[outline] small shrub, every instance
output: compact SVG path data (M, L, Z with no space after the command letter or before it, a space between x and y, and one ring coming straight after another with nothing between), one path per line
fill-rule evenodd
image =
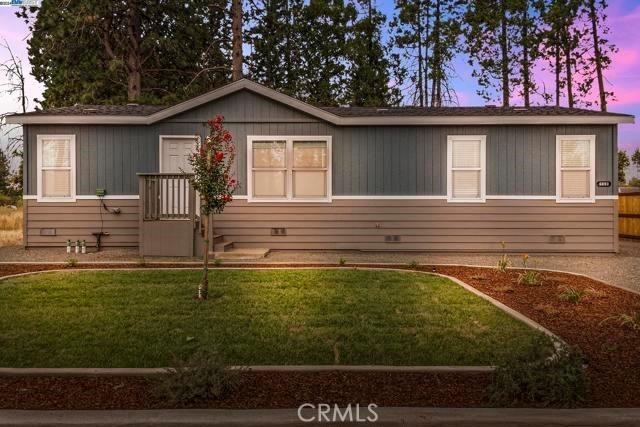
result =
M600 323L602 324L608 321L613 321L617 324L622 327L628 328L635 331L640 331L640 312L634 312L630 313L621 313L611 317L607 318Z
M73 267L77 265L78 263L78 259L71 257L66 259L66 263L69 267Z
M524 272L519 274L518 279L518 283L520 284L533 286L539 284L539 273L535 271L531 270L525 270Z
M589 288L585 291L589 297L598 298L605 298L608 296L606 291L593 288Z
M583 368L583 359L581 353L575 348L557 342L555 347L547 336L540 336L535 341L529 351L523 356L507 362L497 367L493 381L488 390L491 404L495 406L521 406L528 405L545 407L550 406L568 408L575 407L584 401L586 393L586 378Z
M553 316L559 314L560 310L554 306L550 304L539 304L535 306L534 305L534 309L543 313L549 316Z
M159 376L156 380L154 390L159 397L168 400L171 404L182 405L212 399L220 399L239 386L239 372L227 370L218 352L201 350L193 354L186 362L181 360L174 360L174 367L168 369L166 374Z
M507 253L503 253L501 257L499 259L497 263L497 269L504 274L511 265L511 261ZM506 243L503 241L501 245L504 251L506 248Z
M409 267L413 268L417 268L419 265L419 264L416 260L412 260L409 264Z
M342 258L339 259L339 264L340 266L344 266L346 263L346 259Z
M574 304L578 304L585 296L585 291L569 286L561 286L561 292L558 297L562 300L567 301Z

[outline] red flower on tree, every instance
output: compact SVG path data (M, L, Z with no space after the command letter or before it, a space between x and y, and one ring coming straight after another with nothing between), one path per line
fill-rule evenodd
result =
M208 291L209 215L215 213L221 213L227 204L233 200L233 192L239 187L239 183L233 178L232 168L235 157L235 148L231 133L223 127L224 116L218 115L213 119L209 121L210 133L203 141L198 140L196 149L189 157L189 162L193 170L193 175L191 182L195 190L199 193L201 200L200 208L201 216L204 226L204 243L203 248L204 272L202 280L198 288L198 299L206 299Z

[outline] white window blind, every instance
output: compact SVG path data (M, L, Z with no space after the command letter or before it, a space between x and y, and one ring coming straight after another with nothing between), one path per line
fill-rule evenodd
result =
M248 180L251 184L250 199L274 201L298 200L307 201L321 201L330 199L330 137L273 137L248 137L249 151L251 158L250 176Z
M71 135L38 135L38 197L41 199L56 199L61 200L75 198L75 136Z
M448 169L448 199L451 201L483 201L485 196L485 150L486 136L448 136L448 159L447 163Z
M594 178L595 138L591 136L558 136L557 139L557 188L557 195L560 200L591 200L594 195Z

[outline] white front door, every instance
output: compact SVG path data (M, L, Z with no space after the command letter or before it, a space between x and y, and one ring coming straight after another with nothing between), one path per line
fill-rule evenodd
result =
M194 151L196 144L196 139L192 136L179 137L173 136L162 136L160 140L160 173L192 173L192 168L188 161L188 156ZM184 180L163 180L162 196L170 193L171 197L162 197L162 210L164 214L179 212L186 214L189 213L188 182Z

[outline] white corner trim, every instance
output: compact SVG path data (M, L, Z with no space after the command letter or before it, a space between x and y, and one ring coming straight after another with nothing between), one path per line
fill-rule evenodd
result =
M76 198L76 138L75 134L55 134L51 135L45 134L38 134L36 138L36 159L37 167L36 194L37 202L52 203L60 203L75 202ZM69 168L70 178L70 197L45 197L42 193L42 144L44 139L68 139L70 147L70 164Z
M402 125L502 125L525 124L533 125L544 124L618 124L635 122L634 116L624 115L604 116L600 115L584 116L506 116L502 115L488 116L399 116L379 117L375 116L359 117L342 117L311 105L247 79L242 79L147 116L142 116L40 115L28 115L24 116L14 115L7 116L6 120L8 124L131 124L148 125L178 114L244 89L248 90L332 124L344 126L353 125L375 125L379 126Z
M302 136L290 135L248 135L246 148L247 161L246 165L247 199L248 203L331 203L332 199L332 135L306 135ZM293 164L288 164L293 162L293 141L325 141L327 146L327 166L323 169L317 169L326 171L326 179L325 186L328 197L322 198L295 198L293 195ZM254 141L285 141L285 167L282 169L285 173L285 185L286 197L282 198L259 198L253 197L253 152L252 145Z
M449 203L486 203L486 135L447 135L447 179L447 194L446 198ZM480 168L461 168L461 170L480 170L480 197L472 199L461 199L453 197L453 142L462 140L480 141Z
M37 200L37 196L35 195L23 195L22 198L24 200Z
M596 165L596 135L556 135L556 203L595 203L596 181L595 171ZM587 198L563 198L561 194L562 183L561 176L562 167L561 166L561 145L563 140L589 140L589 180L590 187L589 192L590 196Z

